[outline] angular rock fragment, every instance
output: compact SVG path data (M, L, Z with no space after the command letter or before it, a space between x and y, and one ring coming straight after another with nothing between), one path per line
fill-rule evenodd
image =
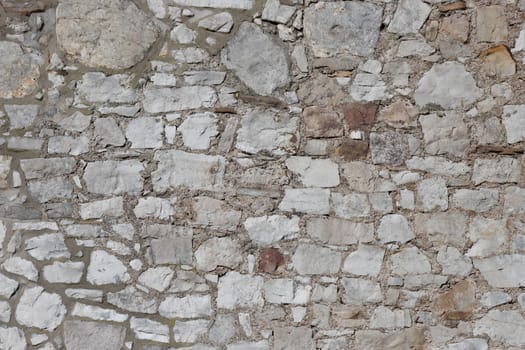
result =
M490 76L506 77L513 76L516 72L516 63L513 58L507 47L503 45L498 45L498 46L488 49L482 52L480 56L484 61L483 67L483 71L487 73Z
M293 212L295 211L312 214L316 214L325 215L329 213L330 207L329 198L330 200L330 191L325 189L285 189L285 194L279 206L279 210Z
M521 141L525 141L525 123L523 122L525 119L525 105L508 105L503 107L503 124L505 128L507 137L507 143L512 144L517 143Z
M476 37L478 42L499 42L507 40L508 34L507 21L505 15L505 10L504 6L495 5L491 6L481 6L476 9L476 25L477 23Z
M218 135L217 122L216 114L205 112L207 113L199 113L190 115L177 129L182 133L184 145L192 149L199 150L207 150L210 146L211 141Z
M385 252L382 248L369 245L360 245L358 249L348 255L344 262L342 269L343 272L352 273L352 274L361 276L366 275L375 277L378 276L381 269Z
M123 327L107 323L76 320L67 320L64 324L63 334L64 336L64 343L67 350L75 350L79 349L92 350L119 350L122 348L126 334L126 329Z
M111 194L122 194L126 193L133 194L137 194L141 192L143 187L143 180L140 173L145 169L139 160L125 160L123 161L98 161L88 163L84 173L84 178L89 192L106 195Z
M38 114L39 105L5 105L4 108L9 120L10 129L20 129L27 128L31 126L35 120Z
M291 18L295 12L295 7L280 4L280 0L268 0L266 3L262 13L262 19L268 21L277 23L286 24Z
M205 108L210 108L214 106L217 101L217 96L215 92L211 87L203 86L185 86L178 88L160 88L148 87L144 89L144 96L143 105L146 112L154 114L192 109Z
M228 205L223 201L205 196L200 196L195 198L192 207L195 213L193 222L197 225L219 230L235 231L238 225L242 214L241 211L235 210Z
M140 318L132 317L130 320L130 327L134 332L137 339L151 340L162 343L169 343L170 340L169 329L168 325L162 324L162 323L144 318Z
M279 327L274 330L274 347L277 349L281 349L285 350L292 349L314 350L315 348L312 331L309 327Z
M117 292L111 293L107 293L107 302L112 305L124 310L137 313L154 314L158 311L158 304L157 300L141 290L140 290L133 286L127 286L127 287Z
M473 260L475 268L477 268L490 285L497 288L513 288L525 286L525 255L513 254L508 254L506 255L499 255L481 259L475 259Z
M286 167L293 172L298 174L304 186L309 187L334 187L338 186L340 182L339 177L339 169L337 164L328 159L314 159L307 157L300 157L292 156L286 160Z
M397 242L404 243L412 240L415 236L409 225L407 220L404 216L397 214L390 214L392 215L387 215L382 218L378 230L378 237L381 242L385 243L392 242Z
M370 133L370 150L373 164L401 165L403 162L405 157L404 142L402 135L395 132L387 132L383 133Z
M163 132L163 124L161 118L142 117L136 118L129 122L126 131L126 139L131 142L131 148L158 148L162 146L163 142L162 134ZM148 133L144 133L146 129Z
M38 52L32 53L25 53L21 46L17 43L8 41L0 41L0 52L2 52L0 59L0 79L3 83L0 87L0 98L6 99L19 98L29 95L37 88L40 75L40 64L42 64L42 58Z
M111 146L123 146L126 141L124 134L114 118L109 117L107 118L97 118L94 123L94 127L95 140L97 144L102 147Z
M417 33L431 12L432 8L421 0L400 0L393 17L388 27L388 31L392 33L402 34Z
M206 29L210 31L222 33L229 33L231 30L234 24L232 15L228 12L222 12L206 17L199 21L198 26L202 28Z
M520 180L521 174L521 167L520 163L517 159L510 157L500 157L488 159L479 158L475 159L472 176L472 182L476 185L486 182L500 183L517 182Z
M467 126L462 116L458 113L448 112L445 116L441 117L435 114L424 115L419 118L423 133L423 137L425 142L425 149L427 153L435 155L448 154L460 157L465 156L468 151L470 144L470 140Z
M207 317L212 315L213 311L211 305L211 299L210 295L188 295L183 297L168 296L159 304L159 312L161 316L168 318L192 318Z
M31 281L37 282L39 275L39 273L37 269L31 261L17 256L13 256L5 260L2 265L2 268L6 271L10 273L22 276Z
M66 308L63 304L61 298L58 294L46 292L42 287L34 287L25 289L18 303L15 314L15 318L19 324L29 327L34 327L49 331L54 331L62 322L66 314Z
M214 271L218 266L227 267L234 270L242 261L242 256L240 246L237 242L228 237L220 237L222 238L213 237L201 244L195 252L195 257L196 261L195 265L198 270L207 271Z
M298 236L300 230L299 225L299 216L294 216L287 218L286 216L276 215L271 216L251 217L246 219L244 226L248 234L252 241L259 245L268 245L283 240L292 239Z
M44 266L43 271L43 276L45 280L51 283L66 283L68 284L79 283L83 274L84 268L84 262L72 262L55 262L51 265Z
M308 107L303 110L303 115L306 131L306 137L333 137L342 136L344 130L337 114L329 109L315 106Z
M102 250L96 250L91 253L90 263L87 270L87 274L86 278L89 283L97 285L116 284L122 284L130 280L130 275L128 274L126 266L116 257Z
M353 278L342 278L342 284L344 288L343 303L348 304L359 305L372 303L376 303L382 301L382 297L381 290L379 283L373 282L365 279Z
M99 72L88 72L83 75L81 80L77 83L75 93L75 103L127 103L129 104L137 102L139 97L135 90L131 89L128 84L130 77L126 74L111 75L107 76L103 73Z
M10 350L26 350L27 346L26 339L22 330L18 328L14 327L10 327L0 326L0 346L5 349Z
M520 312L515 310L491 310L483 317L474 323L473 332L474 335L488 335L493 341L507 344L519 347L525 346L525 319L522 317Z
M249 10L254 6L255 0L174 0L174 4L182 6L202 7L213 8L225 8L238 9Z
M338 272L340 268L342 258L340 253L325 247L308 244L300 244L297 248L292 258L292 263L299 274L333 274Z
M259 276L249 275L244 275L234 271L228 273L219 279L218 287L217 306L220 308L228 309L232 310L238 308L251 308L262 307L264 304L264 300L262 294L262 290L264 282L263 278Z

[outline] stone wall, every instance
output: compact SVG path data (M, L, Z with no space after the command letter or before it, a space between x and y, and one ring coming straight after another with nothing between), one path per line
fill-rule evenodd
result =
M267 349L450 350L525 349L525 190L524 161L525 129L523 0L367 0L363 1L257 0L0 0L0 350L85 350L263 350Z

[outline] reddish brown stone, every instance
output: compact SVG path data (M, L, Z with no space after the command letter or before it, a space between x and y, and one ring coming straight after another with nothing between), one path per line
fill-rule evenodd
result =
M337 113L327 108L323 108L315 106L304 108L303 115L306 128L306 137L337 137L343 135L343 129L342 124Z
M346 161L359 160L366 159L368 152L368 142L364 141L352 140L346 140L336 147L335 152L337 156Z
M475 287L473 283L466 281L461 281L454 286L451 290L443 294L436 299L434 303L434 310L446 320L467 320L471 318L475 304Z
M374 123L378 106L373 103L353 103L349 104L345 104L341 106L344 116L345 121L350 129L369 130Z
M258 267L260 272L272 273L276 271L280 266L283 266L285 262L284 257L277 248L265 248L261 250L259 258L259 263Z

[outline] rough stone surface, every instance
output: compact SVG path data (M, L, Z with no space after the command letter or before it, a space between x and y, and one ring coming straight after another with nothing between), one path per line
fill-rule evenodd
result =
M23 48L17 43L9 41L0 41L0 51L3 53L0 59L0 77L3 82L0 88L0 98L8 99L24 97L32 93L37 88L40 75L40 65L42 60L39 53L36 50L33 54L24 52Z
M24 290L16 309L15 317L18 323L30 327L34 327L49 331L55 330L62 322L66 313L66 308L62 303L62 299L58 294L46 292L42 287L32 287Z

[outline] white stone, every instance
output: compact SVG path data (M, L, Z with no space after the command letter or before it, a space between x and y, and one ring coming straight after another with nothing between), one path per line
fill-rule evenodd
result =
M378 276L381 270L382 265L385 252L385 250L381 248L369 245L360 245L358 249L348 255L343 264L342 271L348 273L361 276L366 275L374 277Z
M265 282L263 289L266 302L276 304L289 304L293 302L294 296L294 283L292 279L272 279Z
M392 214L384 216L381 220L377 233L379 239L382 243L397 242L404 243L412 240L415 236L406 218L399 214Z
M281 240L287 240L295 238L298 236L300 230L299 225L299 216L293 216L290 218L280 215L271 215L273 216L251 217L246 219L244 226L248 234L252 241L259 245L268 245Z
M38 260L48 260L58 258L70 258L70 253L64 241L64 235L57 233L51 234L45 234L41 235L28 239L25 243L25 250L34 258Z
M137 218L144 218L151 217L163 220L168 218L174 214L174 210L171 203L168 199L153 197L146 197L144 198L139 198L138 203L133 210L134 213Z
M432 7L420 0L400 0L393 17L388 27L388 31L392 33L402 34L417 33L429 15L432 9Z
M31 281L37 281L39 275L38 271L32 262L17 256L6 259L3 263L2 266L5 271L18 275L22 276Z
M235 210L228 205L225 201L218 200L214 198L205 196L200 196L195 198L192 207L195 214L193 221L195 224L213 229L220 230L235 231L239 223L242 214L241 211Z
M226 8L237 9L250 10L254 5L255 0L174 0L176 5L185 6L199 7L220 8Z
M72 349L88 349L121 350L126 336L126 328L109 323L75 320L67 320L64 324L63 330L65 347L67 350Z
M418 38L411 40L404 40L400 42L397 52L396 57L424 56L428 56L435 52L435 49L423 40Z
M217 97L215 92L212 88L205 86L184 86L186 87L174 88L146 88L144 91L144 97L143 104L145 111L152 114L201 108L210 108L214 106L217 101Z
M118 292L112 293L110 292L106 294L106 299L109 304L116 306L121 309L136 313L155 314L158 309L158 304L157 299L144 292L144 288L139 289L133 285L129 285Z
M490 286L498 288L515 288L525 286L525 255L513 254L508 254L506 255L502 255L494 256L482 259L473 259L474 267L480 271L484 279L488 282Z
M84 262L55 262L51 265L44 266L43 271L43 276L45 280L51 283L79 283L81 278L83 274L84 266Z
M511 157L498 157L500 158L489 159L477 158L474 162L472 181L476 186L484 182L504 183L511 182L517 182L520 180L521 170L521 166L519 160Z
M126 314L119 313L114 310L91 305L84 304L76 302L71 313L74 316L87 318L95 320L104 321L120 322L124 322L128 319L128 315Z
M183 122L178 129L183 134L183 142L186 147L197 150L207 150L210 146L211 141L218 135L217 120L216 115L208 112L198 113L190 115Z
M291 212L295 211L310 214L316 214L325 215L329 213L330 207L329 199L330 197L330 191L326 189L296 189L286 188L284 196L279 206L279 210Z
M137 160L111 161L97 161L88 163L83 178L86 183L87 190L92 193L108 195L109 194L138 194L142 191L143 185L143 181L141 174L145 167Z
M130 327L135 334L135 338L138 339L150 340L163 343L169 343L170 339L169 330L169 326L156 321L151 320L143 318L131 317L130 322Z
M338 186L340 182L338 165L329 159L313 159L309 157L302 157L292 156L286 160L286 166L293 172L299 174L301 182L307 187L334 187Z
M411 326L412 322L409 310L404 309L402 310L398 309L392 310L383 306L380 306L375 309L370 321L370 328L375 329L381 328L386 329L402 328Z
M128 124L126 131L126 139L131 142L131 148L157 148L161 147L163 143L163 139L162 135L163 131L163 124L161 118L145 117L139 117L131 120Z
M295 12L295 7L285 5L281 5L279 0L268 0L266 3L262 13L262 19L268 21L278 23L286 24L291 18Z
M14 327L10 327L0 326L0 348L8 350L27 350L27 343L25 338L24 333L21 329Z
M0 274L0 296L6 298L10 298L15 292L18 288L19 284L18 282L14 280L9 278L2 274Z
M211 304L211 299L210 295L187 295L183 297L168 296L159 304L159 314L164 317L169 318L192 318L207 317L211 316L213 312Z
M90 262L87 271L87 281L92 284L98 285L113 284L121 284L130 280L130 276L127 271L127 269L123 262L122 262L114 256L102 250L96 250L91 253Z
M10 129L20 129L27 128L31 126L35 120L38 114L39 105L4 105L4 109L8 117L9 121Z
M503 107L503 115L502 120L506 130L507 140L508 143L511 144L517 143L521 141L525 141L525 128L524 124L525 116L525 105L508 105Z
M295 117L284 116L276 116L273 111L254 110L245 115L241 120L241 126L237 133L237 137L236 148L244 152L251 154L256 154L262 152L266 152L276 156L294 152L298 146L298 132L299 119Z
M127 74L120 74L107 76L101 72L88 72L83 75L81 80L77 83L75 93L75 103L79 104L86 103L134 103L138 101L138 95L136 91L128 87L128 82L130 78Z
M123 201L123 197L112 197L114 198L105 199L97 201L87 203L83 203L79 204L79 212L80 216L83 220L94 219L105 217L118 217L124 215Z
M227 273L219 279L218 287L217 306L220 308L233 310L239 308L253 308L262 307L264 304L264 300L262 294L262 290L264 282L263 278L259 276L245 275L239 273L235 271L232 271Z
M239 342L227 345L227 350L269 350L270 348L267 341L265 340L260 340L262 341L254 342Z
M495 291L496 292L488 292L483 294L480 300L481 304L489 309L502 304L510 303L512 300L512 298L508 293Z
M31 53L26 53L18 43L7 41L0 41L0 50L3 54L0 59L0 79L3 83L0 89L0 98L7 99L24 97L32 93L37 88L40 75L40 66L43 62L41 55L35 50Z
M390 258L392 266L392 273L399 275L418 274L423 274L431 272L431 265L427 257L416 247L407 247L402 249L399 253L393 254Z
M331 249L315 245L302 243L297 248L291 260L294 267L299 274L333 274L338 272L340 268L342 258L340 253Z
M184 71L184 80L187 84L194 85L218 85L223 83L226 76L226 72L214 71Z
M420 208L423 211L429 211L438 210L443 211L448 208L448 192L445 180L441 178L432 177L432 178L425 179L418 183L417 188L417 196Z
M238 242L228 237L213 237L202 243L195 252L195 266L198 270L207 271L207 272L215 270L218 266L234 269L242 262L242 257L241 248Z
M9 322L11 318L11 309L10 304L6 301L0 301L0 322L5 323L9 323ZM0 347L2 344L1 335L0 338Z
M465 276L469 274L472 269L472 264L469 258L463 255L457 248L451 247L442 247L439 251L437 257L437 262L441 265L442 269L442 274L450 275Z
M460 189L455 192L453 196L453 201L455 206L463 209L478 212L483 212L490 211L498 205L499 195L499 191L496 189L480 188L476 190Z
M65 295L70 298L79 299L84 299L96 302L102 302L103 292L104 291L93 289L73 288L69 288L65 290Z
M367 217L370 212L370 206L367 195L363 193L351 193L347 194L337 193L332 193L331 198L331 206L334 212L337 217L346 218L348 219L358 217Z
M63 305L61 297L57 294L47 292L41 287L34 287L25 289L18 303L15 314L15 318L19 324L30 327L34 327L50 331L54 331L63 321L67 311L65 306Z
M176 322L173 328L174 340L181 343L193 343L197 341L197 339L207 333L209 321L200 319L198 320L189 320L185 321L181 320Z
M347 220L330 217L332 218L312 218L307 221L306 231L311 238L331 245L349 245L358 243L365 243L373 241L374 237L374 228L372 223L368 223L352 222Z
M172 51L172 55L178 63L201 63L209 58L208 52L203 49L192 47L188 47ZM205 103L213 102L214 103L212 94L210 95L204 100L209 101Z
M151 288L161 292L165 291L170 285L175 273L171 268L167 267L153 267L155 268L150 268L145 271L139 276L138 281L139 282L149 288Z
M379 74L363 73L358 73L353 80L352 85L350 91L352 98L357 101L373 101L382 100L392 97L387 91L387 86Z
M185 25L183 24L179 24L174 27L170 34L171 40L175 41L176 43L183 44L189 44L194 42L196 38L196 32L189 28Z
M342 278L342 284L344 288L343 303L348 304L359 305L371 303L376 303L381 301L382 299L381 289L379 283L370 281L365 279L353 278Z
M229 33L233 26L233 19L232 15L228 12L221 12L204 18L198 22L198 26L202 28L206 29L210 31L222 33Z
M519 311L509 310L510 311L490 310L486 315L474 323L473 332L474 336L481 335L487 335L495 342L502 342L511 345L520 347L525 346L525 320L521 315Z

